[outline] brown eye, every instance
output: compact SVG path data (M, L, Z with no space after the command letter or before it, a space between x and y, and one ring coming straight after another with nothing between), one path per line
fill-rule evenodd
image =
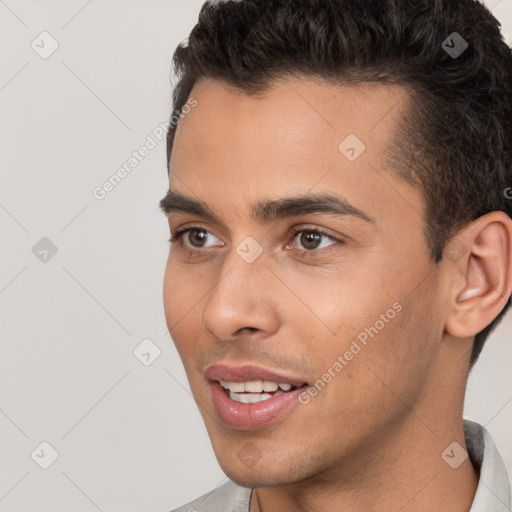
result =
M303 232L300 237L300 241L304 248L312 250L317 249L323 235L318 234L313 232Z
M188 239L190 244L195 247L203 247L202 243L203 243L206 238L206 235L207 231L205 230L196 229L192 229L188 231Z
M302 247L307 251L314 251L337 243L337 240L331 236L318 230L307 230L303 229L301 230L296 230L294 233L294 239L298 239ZM327 240L332 242L331 244L327 244L321 245L322 239Z
M213 234L209 231L203 228L199 227L190 227L175 231L175 235L170 238L169 242L178 242L182 237L181 243L184 247L200 249L210 247L204 244L205 240L207 241L209 235L215 238ZM189 235L184 237L183 235ZM210 244L211 246L215 244Z

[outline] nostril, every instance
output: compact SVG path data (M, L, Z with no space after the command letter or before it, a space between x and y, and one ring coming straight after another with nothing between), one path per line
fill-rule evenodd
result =
M237 335L239 333L243 333L245 331L253 332L258 330L258 328L250 327L245 327L240 329L237 331Z

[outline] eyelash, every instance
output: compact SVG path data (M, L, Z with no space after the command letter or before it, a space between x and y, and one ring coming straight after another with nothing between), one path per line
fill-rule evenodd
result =
M305 232L306 233L312 233L324 236L330 240L339 244L343 244L344 242L335 238L322 230L317 228L313 229L299 228L292 228L290 232L294 239L297 234ZM324 255L331 250L334 249L336 244L333 244L323 249L301 250L297 250L301 258L305 258L318 257ZM214 234L200 226L191 226L180 230L177 230L173 236L167 241L172 243L180 240L185 233L195 230ZM203 249L198 249L185 249L189 253L200 251L206 251ZM183 247L183 242L181 242L181 247Z

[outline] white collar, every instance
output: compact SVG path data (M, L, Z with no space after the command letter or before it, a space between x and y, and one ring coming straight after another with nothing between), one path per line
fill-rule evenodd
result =
M470 512L509 512L511 507L511 492L509 480L505 465L489 432L482 426L470 420L464 420L464 430L468 454L476 470L480 472L479 481L477 489Z

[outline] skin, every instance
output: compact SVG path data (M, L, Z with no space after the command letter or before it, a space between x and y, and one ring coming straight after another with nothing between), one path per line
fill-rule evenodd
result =
M456 241L467 249L457 262L445 258L437 265L431 260L423 232L425 204L420 190L399 179L386 165L385 150L408 106L409 96L400 86L363 84L344 87L290 76L254 98L215 80L200 80L191 93L198 105L179 122L170 163L170 188L208 204L222 222L215 222L190 213L171 212L168 217L171 234L190 225L207 232L203 241L193 231L171 244L164 282L164 301L167 324L180 356L221 468L237 484L254 489L250 512L342 510L353 511L468 511L479 480L469 458L453 470L440 455L455 440L465 449L462 418L463 403L473 337L499 313L511 292L512 221L502 212L491 212L461 231ZM360 332L372 326L396 303L403 307L307 405L299 404L277 422L251 431L234 429L222 424L215 411L203 370L208 365L221 362L233 365L255 364L315 383L347 351ZM303 214L267 223L249 217L251 203L307 193L334 192L368 215L374 223L349 215ZM349 134L356 134L367 148L353 163L337 148ZM264 250L250 265L235 250L250 235ZM261 458L250 468L237 454L249 446ZM321 237L316 244L306 237L310 229L322 229L337 240ZM292 227L303 228L306 233L290 234Z

